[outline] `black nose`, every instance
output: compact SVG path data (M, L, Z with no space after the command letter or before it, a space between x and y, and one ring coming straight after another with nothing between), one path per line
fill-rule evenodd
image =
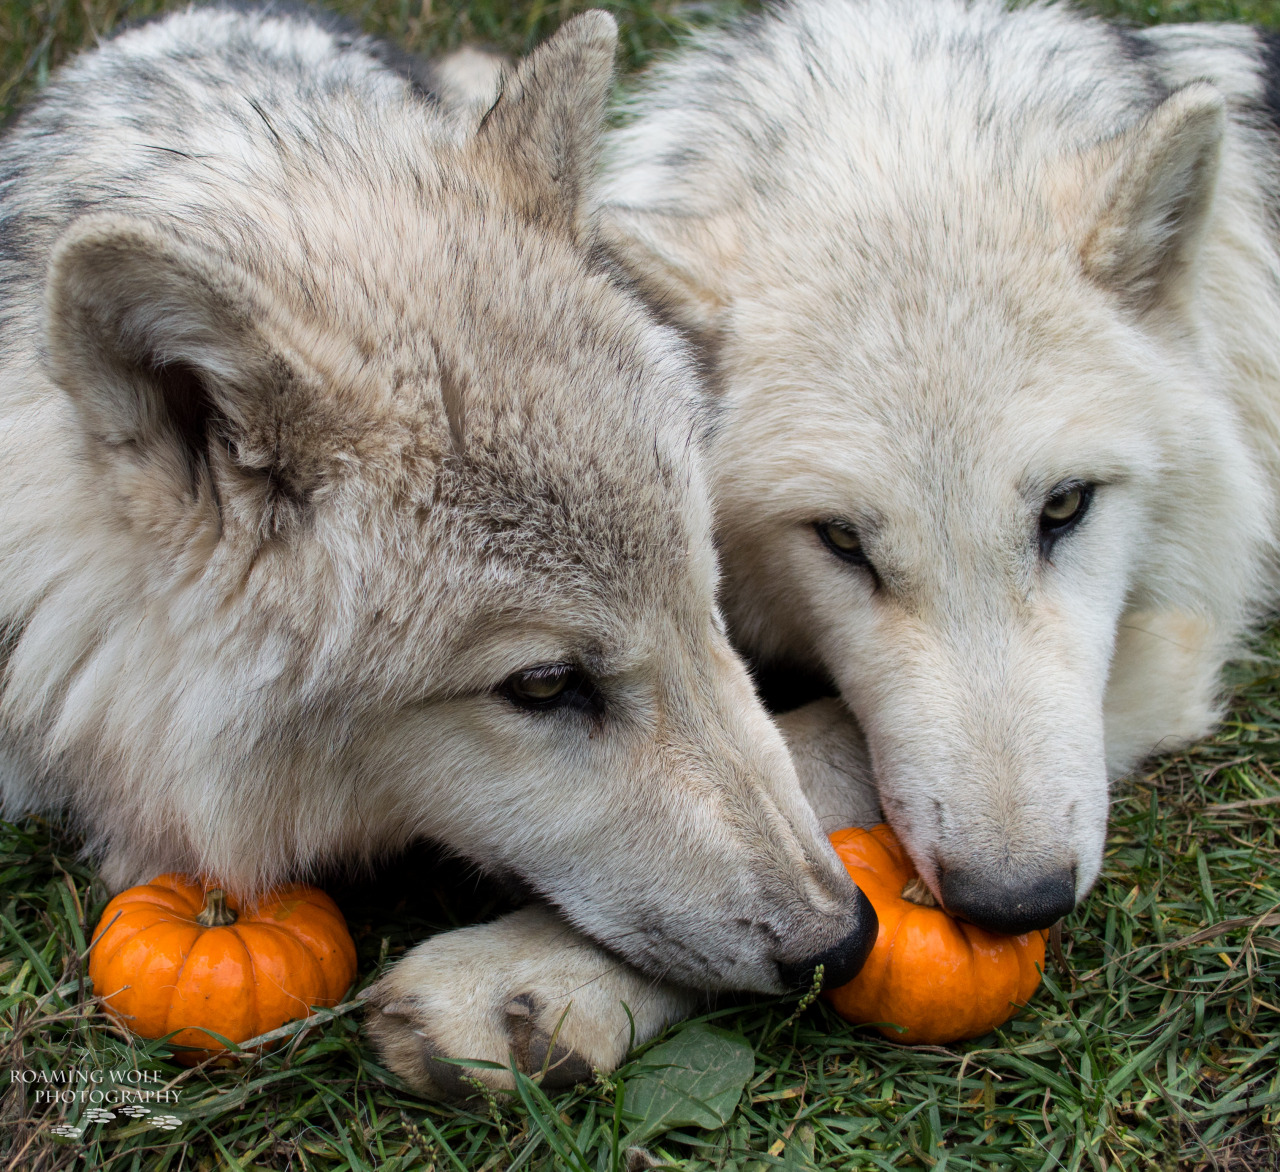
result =
M878 932L878 918L874 908L860 889L856 894L855 927L837 943L818 954L797 963L779 962L778 967L782 984L788 988L806 988L812 983L814 971L818 965L824 966L823 989L835 988L848 982L860 971L875 943Z
M1075 907L1075 876L1072 867L1030 876L1020 880L988 876L970 869L945 869L941 876L941 891L946 908L950 913L996 933L1018 935L1032 930L1049 928Z

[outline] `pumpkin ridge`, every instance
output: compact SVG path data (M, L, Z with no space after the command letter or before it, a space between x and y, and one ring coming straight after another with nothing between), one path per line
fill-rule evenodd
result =
M112 961L120 950L132 937L153 927L163 920L157 920L127 932L122 929L132 926L128 908L120 910L109 928L101 933L93 947L97 964L104 967Z
M969 932L964 930L965 924L959 934L964 940L967 954L969 982L976 990L979 986L979 970L978 955L974 947L973 940ZM969 1033L978 1028L977 1021L980 1014L980 1005L975 997L968 1007L968 1011L965 1015L965 1032ZM981 990L985 991L985 982Z
M128 945L140 941L144 943L147 935L182 928L182 922L161 918L130 934L123 935L116 949L101 964L104 989L99 991L95 980L95 992L110 1009L122 1019L126 1018L136 1021L145 1007L137 1004L139 997L152 1002L156 999L144 994L141 984L125 977L118 988L108 993L104 986L111 984L113 962L120 959L119 955ZM181 963L171 978L171 982L157 987L156 991L167 994L167 1003L164 1010L164 1021L167 1019L183 965ZM185 944L188 950L196 936L192 933ZM185 948L183 952L185 964Z
M314 965L319 978L318 988L323 990L325 999L337 1004L356 978L358 967L354 944L346 927L346 921L337 905L325 895L325 904L318 905L309 899L304 904L305 914L269 924L281 931L299 947Z
M234 940L244 954L252 970L252 958L236 930L234 924L223 927L201 928L199 934L188 949L175 985L179 984L194 959L208 962L210 950L217 947L225 948L228 941ZM208 1049L222 1049L221 1045L200 1025L180 1023L175 1025L172 1019L173 1009L171 1004L167 1033L174 1030L193 1033L204 1040ZM249 989L241 991L250 1003L254 1003L254 993L251 983ZM217 1029L217 1025L210 1025L220 1034L234 1041L233 1034L226 1029ZM178 1045L200 1047L200 1042L182 1041ZM175 987L175 999L181 990Z
M154 888L149 885L134 891L127 892L128 898L125 902L125 906L137 909L154 908L176 915L188 915L189 901L183 893L167 888ZM116 900L123 898L117 895Z
M120 932L113 944L101 957L99 961L103 968L107 968L123 948L132 942L158 929L171 929L176 926L172 920L161 918L127 933ZM125 915L122 914L115 927L125 927ZM107 936L114 934L107 933L97 947L101 946Z
M282 924L254 920L245 926L255 930L263 930L277 935L289 944L297 955L304 957L311 970L308 976L312 978L311 985L322 990L325 984L320 964L307 944L292 933L286 930ZM269 974L260 974L255 959L256 950L248 947L248 942L240 937L249 954L254 977L255 999L258 983L268 984ZM310 1013L311 1008L310 1001L287 987L279 981L271 979L269 983L288 998L302 1003ZM255 1012L258 1007L255 1001ZM303 985L308 983L300 980Z
M904 870L914 874L915 868L896 834L887 823L881 823L866 832L876 843L882 854L889 862L892 869L896 871Z
M323 918L327 927L334 927L341 926L345 928L346 923L345 919L340 910L335 907L332 910L325 907L317 907L312 909Z
M99 928L104 920L109 925L102 932L95 947L120 935L131 935L157 923L168 923L178 919L186 921L180 910L163 903L147 899L134 903L131 899L114 908L109 904L99 922ZM140 918L145 921L140 925L135 924ZM123 932L127 928L132 928L132 932ZM117 896L113 903L122 898Z
M197 936L189 947L184 951L181 962L174 977L175 988L180 981L191 958L195 943L200 938Z
M131 899L134 892L144 893L149 889L170 893L173 898L183 904L185 914L194 917L204 903L204 884L190 876L179 873L167 873L136 889L130 889Z
M869 858L864 867L876 874L892 873L898 869L899 861L875 833L868 833L867 838L873 849L879 857L874 864Z
M326 908L311 905L307 907L306 914L295 918L291 915L285 919L268 921L264 919L255 922L280 930L301 943L308 944L314 935L307 921L322 918L324 930L330 930L340 923L345 927L345 918L339 919Z
M893 968L898 948L898 941L906 920L907 916L900 913L895 920L892 933L888 938L885 958L881 969L882 977L881 985L876 991L878 997L884 997L886 987L891 985ZM905 1024L891 1021L881 1015L886 1024L882 1031L886 1028L891 1031L884 1036L901 1040L904 1036L896 1027Z
M900 911L898 927L898 933L911 933L917 940L935 935L935 922L939 910L915 904L903 899L899 895L899 904L904 905ZM921 1025L912 1025L908 1022L896 1022L895 1025L905 1027L905 1032L895 1031L882 1034L902 1044L916 1044L929 1041L928 1037L920 1037ZM900 958L902 963L910 970L912 957L910 955Z
M253 1019L257 1023L259 1016L259 1008L258 985L259 976L256 958L253 950L239 930L240 926L246 922L243 916L235 925L231 925L232 932L239 945L243 950L248 961L250 977L247 987L247 999L250 1001Z
M290 898L295 898L301 901L309 909L315 911L322 911L329 915L340 918L345 927L345 920L336 902L331 896L317 888L311 888L301 884L295 884L285 889L285 894Z

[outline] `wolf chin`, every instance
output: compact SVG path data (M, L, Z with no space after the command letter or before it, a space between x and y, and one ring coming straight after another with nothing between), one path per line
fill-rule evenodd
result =
M1277 251L1280 43L1241 26L1181 25L1133 32L1055 5L948 0L799 0L695 39L644 79L611 139L597 210L602 235L638 284L704 351L722 411L710 450L726 613L736 642L765 667L799 669L831 681L838 693L782 717L795 765L826 829L888 816L936 897L969 919L1011 933L1051 925L1091 889L1101 866L1110 782L1147 756L1204 736L1221 715L1221 668L1275 598L1280 426L1280 256Z
M708 415L689 346L648 312L598 249L585 198L611 78L617 30L605 13L583 15L502 79L498 97L482 106L433 100L430 70L401 70L377 44L304 15L212 5L131 30L65 68L0 144L0 781L6 810L67 809L115 888L173 868L211 877L247 896L336 860L369 860L415 839L430 838L491 871L517 876L561 913L531 907L515 921L526 937L561 941L571 926L635 966L591 1006L589 1038L570 1019L558 1033L558 1078L619 1060L630 1033L623 998L644 1034L688 1005L669 985L783 990L818 962L855 972L876 921L831 851L719 615L709 489L700 466ZM439 1056L517 1052L527 1069L542 1069L561 1010L537 979L495 969L480 981L440 951L405 960L375 991L374 1035L392 1067L427 1092L458 1078Z

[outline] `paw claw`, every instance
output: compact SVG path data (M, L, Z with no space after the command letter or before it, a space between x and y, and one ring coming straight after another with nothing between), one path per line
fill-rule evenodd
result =
M467 1076L466 1069L441 1060L449 1056L439 1044L435 1042L428 1031L415 1024L413 1007L402 1002L392 1003L385 1007L378 1006L375 1000L365 1018L364 1027L386 1065L421 1093L434 1098L460 1100L475 1094L475 1088L464 1080Z
M593 1081L594 1071L589 1061L575 1051L557 1043L548 1055L549 1036L538 1030L530 1041L528 1056L532 1069L526 1072L539 1081L543 1091L562 1090L578 1084Z

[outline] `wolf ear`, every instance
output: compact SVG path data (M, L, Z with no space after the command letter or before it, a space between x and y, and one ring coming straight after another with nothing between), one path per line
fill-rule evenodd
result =
M685 330L699 338L710 340L730 299L726 281L738 252L738 235L730 216L682 215L612 203L602 206L597 227L602 241L651 303Z
M497 99L483 116L476 134L476 148L496 174L498 187L521 212L536 222L567 231L580 242L586 238L586 191L594 174L607 102L612 85L617 44L617 25L612 15L595 9L573 18L503 77Z
M1116 292L1137 312L1148 311L1175 294L1201 240L1215 188L1226 118L1221 93L1208 84L1194 83L1174 93L1133 130L1101 148L1115 159L1105 174L1106 193L1102 210L1086 241L1081 255L1087 275Z
M303 467L289 457L289 442L278 421L289 416L300 427L297 409L286 402L294 379L287 363L262 337L259 326L263 302L247 275L141 221L109 214L81 219L66 232L54 250L46 292L48 347L53 378L70 397L91 438L105 455L127 461L180 497L218 496L210 464L215 460L260 498L264 520L280 503L281 495L297 497L306 479Z

